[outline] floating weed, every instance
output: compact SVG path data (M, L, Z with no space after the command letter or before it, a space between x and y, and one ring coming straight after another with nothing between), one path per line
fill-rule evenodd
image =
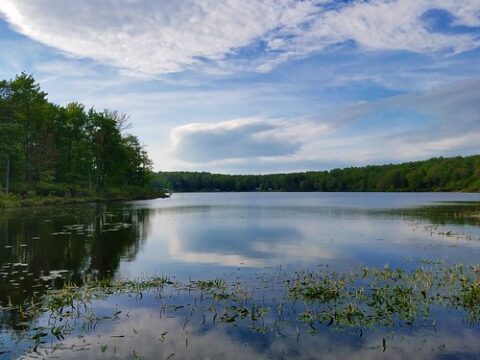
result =
M431 306L464 310L470 319L476 323L480 320L480 269L476 266L455 265L450 267L427 269L421 267L410 272L399 269L376 269L362 268L356 273L339 276L334 273L314 272L297 273L293 279L287 279L285 283L292 300L303 300L305 309L299 319L311 327L317 322L327 326L335 325L336 328L365 328L383 326L399 326L403 324L411 326L420 318L429 318Z
M229 283L223 279L178 281L168 276L159 276L146 279L107 281L88 281L82 286L67 282L62 289L48 291L43 297L31 299L20 306L9 305L1 310L14 312L20 321L27 323L43 314L48 315L48 323L43 327L34 328L25 333L36 347L50 339L59 342L70 335L79 333L79 325L82 330L94 331L101 321L118 321L129 314L116 306L110 314L99 316L95 312L97 301L107 300L114 296L135 296L139 302L146 293L152 293L162 304L162 317L168 313L186 317L186 323L198 319L202 325L219 323L234 325L247 322L253 331L263 333L271 329L280 334L282 323L304 324L308 332L315 335L322 327L340 330L351 330L361 337L365 329L412 327L424 320L436 331L436 320L431 317L431 307L462 311L473 324L480 323L480 266L468 266L460 264L449 266L436 265L429 267L421 266L411 271L388 268L363 268L345 273L339 273L327 267L314 271L299 271L290 275L286 273L276 274L270 279L263 279L262 288L255 282L245 283L237 279ZM164 342L166 333L159 335L160 341Z
M227 283L221 278L216 278L218 279L208 280L195 280L197 281L190 280L189 286L193 289L197 289L203 291L208 291L225 290L227 287Z
M460 278L461 282L461 291L458 295L454 296L453 303L454 306L462 308L468 313L471 322L478 323L480 319L480 284L478 278L473 281L470 279Z

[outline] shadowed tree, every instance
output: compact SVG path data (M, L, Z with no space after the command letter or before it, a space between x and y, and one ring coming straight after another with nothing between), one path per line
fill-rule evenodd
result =
M10 186L11 170L12 157L18 152L19 147L20 127L15 122L12 101L12 92L8 82L6 81L1 81L0 84L0 159L5 165L5 194L8 195Z
M146 152L135 136L122 133L130 127L128 115L110 110L98 112L93 109L86 111L84 105L73 102L64 107L50 103L32 76L22 73L12 80L0 82L0 161L6 194L12 189L17 193L24 194L35 192L39 195L51 195L64 196L68 191L72 197L79 193L86 194L98 193L102 195L109 193L118 193L135 191L132 187L147 188L151 179L151 162Z

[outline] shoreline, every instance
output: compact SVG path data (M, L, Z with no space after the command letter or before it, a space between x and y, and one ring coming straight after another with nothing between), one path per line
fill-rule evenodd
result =
M169 198L174 194L185 194L202 193L206 194L251 193L394 193L398 194L415 193L453 193L476 194L480 194L479 192L457 191L424 191L420 192L414 191L379 191L371 192L349 191L341 191L337 192L331 191L267 191L191 191L187 192L183 191L173 191L169 192L157 192L150 194L117 196L113 197L95 196L82 197L56 196L35 196L22 198L13 194L8 197L0 197L0 210L20 208L39 207L57 205L69 205L99 203L107 203L123 201L145 200L162 199ZM471 216L480 218L480 214Z
M3 204L0 200L0 210L5 209L25 208L32 207L39 207L57 205L73 205L80 204L103 203L108 203L120 201L146 200L150 200L162 198L162 199L170 197L170 195L163 192L146 195L148 196L142 195L110 197L95 196L83 197L52 197L48 196L44 197L41 196L35 197L20 198L13 196L4 199Z

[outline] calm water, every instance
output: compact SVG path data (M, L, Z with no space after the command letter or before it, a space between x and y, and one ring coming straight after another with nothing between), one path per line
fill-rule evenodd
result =
M257 289L253 297L273 308L270 298L275 296L277 288L260 285L267 281L300 270L329 266L340 271L349 271L363 266L413 269L422 264L476 264L480 262L480 218L459 216L464 208L480 214L480 194L428 193L424 194L366 193L204 193L200 194L175 194L169 199L110 204L12 210L0 214L0 306L20 305L33 295L40 296L50 289L62 287L66 281L80 285L89 278L135 279L166 275L179 281L222 278L228 281L244 282ZM28 353L31 344L25 340L36 327L48 322L48 315L40 315L26 322L14 311L2 309L0 341L0 359L10 359L25 355L74 359L119 358L230 358L234 359L269 358L401 358L408 356L427 358L476 358L480 355L479 328L465 319L459 311L439 311L434 330L430 322L403 329L373 327L360 336L357 330L339 331L326 327L314 335L293 317L279 328L252 329L251 323L237 322L233 324L211 321L202 314L175 308L175 304L196 303L198 294L170 291L167 297L152 292L136 296L112 296L106 299L93 301L91 305L100 314L119 308L128 316L99 323L94 329L77 327L63 340L48 335L40 353ZM173 307L173 311L165 311L165 300ZM382 345L384 339L388 339L388 348Z

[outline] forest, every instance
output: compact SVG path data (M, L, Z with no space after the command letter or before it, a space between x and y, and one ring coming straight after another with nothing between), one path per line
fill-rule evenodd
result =
M92 108L87 110L84 105L74 102L61 106L51 103L31 74L22 73L11 80L0 81L0 190L0 206L8 200L42 197L74 198L83 197L105 198L150 196L150 187L152 163L137 137L125 132L129 128L128 115L109 110L97 111Z
M356 167L326 171L315 171L296 173L257 175L235 175L213 174L205 172L158 172L152 184L158 189L164 189L168 191L186 192L229 191L321 191L330 192L337 191L341 192L392 191L404 192L409 191L415 192L426 191L461 191L476 192L480 191L480 154L475 156L444 158L433 158L429 160L376 166Z
M20 200L22 205L35 198L82 199L93 200L147 198L164 196L163 191L190 192L225 191L467 191L480 192L480 155L463 157L439 158L407 163L294 173L259 175L230 175L201 172L152 172L152 163L137 137L127 132L129 126L127 114L109 110L98 111L75 102L62 106L51 103L31 74L22 73L11 80L0 81L0 206Z

